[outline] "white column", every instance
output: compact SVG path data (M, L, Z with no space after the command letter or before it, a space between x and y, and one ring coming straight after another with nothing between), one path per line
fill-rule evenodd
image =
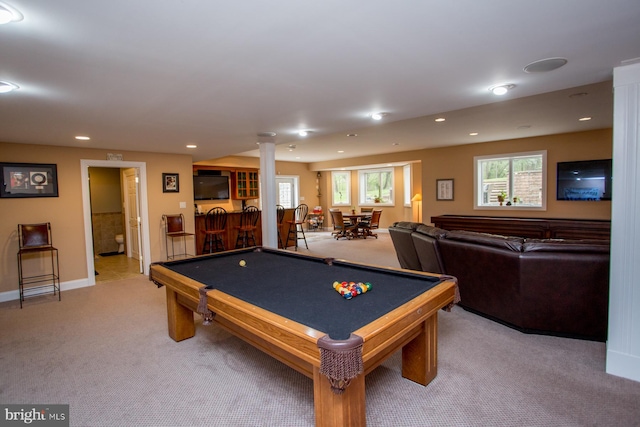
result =
M264 247L278 248L277 239L277 214L276 207L277 203L276 194L275 145L275 142L260 141L260 170L262 209L262 243Z
M614 107L612 219L608 340L607 345L606 372L640 382L640 261L640 225L638 221L640 214L639 194L640 190L640 63L614 68Z

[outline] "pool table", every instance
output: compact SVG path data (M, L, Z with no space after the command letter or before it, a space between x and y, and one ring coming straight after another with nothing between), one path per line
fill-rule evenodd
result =
M189 259L152 264L149 279L166 289L169 336L177 342L195 335L194 311L203 315L203 325L213 321L245 341L312 379L314 384L314 405L316 426L360 426L366 424L365 405L365 376L402 347L402 376L425 386L437 375L437 316L440 309L452 307L456 298L456 279L452 277L369 265L328 258L316 257L275 249L257 247L200 256ZM333 287L333 281L369 282L373 289L349 299L344 298Z

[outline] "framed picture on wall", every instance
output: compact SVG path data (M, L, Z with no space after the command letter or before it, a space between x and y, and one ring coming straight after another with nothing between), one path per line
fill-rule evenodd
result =
M436 179L436 200L441 201L450 201L454 200L454 179Z
M7 163L0 163L0 167L2 172L2 184L0 188L0 197L5 198L22 198L45 197L58 197L58 189L57 164Z
M179 174L175 173L162 173L163 185L163 193L172 192L179 192Z

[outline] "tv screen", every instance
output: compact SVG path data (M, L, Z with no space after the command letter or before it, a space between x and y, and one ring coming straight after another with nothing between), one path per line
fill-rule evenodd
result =
M229 199L229 176L193 176L194 198L196 200L218 200Z
M557 165L557 200L582 201L592 201L611 200L612 194L612 159L604 159L602 160L579 161L569 162L559 162Z

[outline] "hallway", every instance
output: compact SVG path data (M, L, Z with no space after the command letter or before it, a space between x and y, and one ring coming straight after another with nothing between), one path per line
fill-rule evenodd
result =
M96 256L95 259L96 283L103 283L127 278L140 275L139 268L139 262L133 258L129 258L124 254L117 254L119 255L105 256Z

